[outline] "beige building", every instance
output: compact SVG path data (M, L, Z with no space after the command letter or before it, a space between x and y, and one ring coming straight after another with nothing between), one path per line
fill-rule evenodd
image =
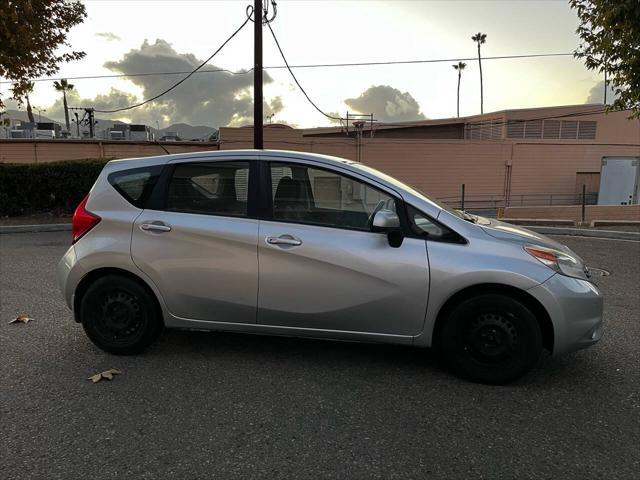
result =
M470 117L377 125L363 124L359 130L352 125L329 128L296 129L276 124L265 131L265 148L299 150L330 154L361 161L400 179L436 198L459 201L464 183L466 201L482 205L559 205L576 202L584 183L590 201L594 204L599 189L602 160L611 157L640 157L640 119L629 120L629 112L604 113L602 105L571 106L501 111ZM250 128L221 128L220 133L220 149L251 148L252 132Z
M562 205L576 203L585 184L589 203L596 203L603 159L640 157L640 119L628 120L629 112L604 113L603 105L578 105L572 106L510 110L469 117L386 124L345 125L327 128L297 129L282 125L265 125L265 148L305 151L334 155L361 161L400 179L434 197L455 204L460 201L462 187L464 183L466 207L496 207L507 205ZM0 162L37 162L101 157L116 158L164 154L163 147L172 152L224 149L252 148L252 127L234 128L222 127L218 143L175 142L159 144L148 142L60 140L0 140Z

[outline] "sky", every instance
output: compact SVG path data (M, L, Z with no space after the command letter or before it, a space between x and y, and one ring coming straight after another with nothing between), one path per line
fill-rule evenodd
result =
M480 31L488 35L482 50L482 57L547 53L572 53L580 42L575 32L579 20L566 1L475 0L421 1L347 1L279 0L277 15L271 24L291 65L383 61L475 58L478 50L470 36ZM86 0L87 19L69 33L71 47L87 52L85 59L63 65L57 77L190 70L206 58L245 20L245 8L251 1L153 0ZM456 116L457 73L452 67L453 61L424 64L294 69L298 79L311 98L323 111L343 116L348 112L372 113L382 121L399 121ZM602 102L602 79L594 72L586 70L581 61L571 57L483 60L484 111ZM175 122L215 126L251 124L252 120L252 73L236 75L224 72L196 74L160 101L110 117L127 121L142 122L163 128ZM70 80L75 86L68 103L74 106L91 106L104 109L128 105L155 95L182 76L151 76L137 78ZM273 114L273 121L305 127L326 126L332 123L309 104L284 68L265 70L265 114ZM236 71L253 67L253 27L250 22L207 66ZM469 60L461 78L460 115L481 113L478 60ZM47 111L46 116L62 118L60 96L49 82L38 82L32 97L32 104ZM264 64L271 67L283 64L268 30L264 29Z

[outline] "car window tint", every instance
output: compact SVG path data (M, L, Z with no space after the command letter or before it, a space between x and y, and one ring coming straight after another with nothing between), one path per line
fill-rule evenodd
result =
M138 168L111 173L108 177L109 182L119 194L123 196L128 202L139 208L145 208L145 203L157 181L163 166L151 166L153 167Z
M215 163L197 163L177 165L169 184L166 210L186 212L234 216L247 216L247 199L249 172L249 162L217 162Z
M396 204L393 197L364 183L331 171L299 165L271 163L273 206L273 215L275 220L279 220L370 231L369 218L376 209L384 208L396 211Z

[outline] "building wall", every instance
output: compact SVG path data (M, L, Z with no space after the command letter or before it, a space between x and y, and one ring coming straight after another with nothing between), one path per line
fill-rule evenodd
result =
M277 125L265 126L265 148L321 153L360 161L395 177L435 198L447 198L452 200L460 196L462 183L466 186L467 200L479 196L499 202L506 197L514 198L528 194L574 194L585 173L596 174L600 172L602 158L606 156L640 156L640 121L627 121L625 111L608 118L623 133L620 141L612 127L606 126L599 120L597 140L556 140L502 139L496 140L432 139L364 137L361 142L354 138L302 136L304 131ZM122 158L141 157L166 153L159 145L149 142L59 140L0 140L0 162L24 163L93 158ZM220 144L186 142L162 143L170 153L225 149L253 148L253 128L220 128ZM614 140L601 141L607 135Z
M358 157L358 140L349 138L303 137L299 130L290 129L274 131L265 129L265 148L305 151L333 155L360 161L395 177L435 198L460 197L461 185L465 184L467 198L481 196L485 199L532 194L576 194L578 174L600 172L602 158L606 156L640 156L640 143L616 144L601 144L596 141L560 140L552 142L541 140L451 140L363 138ZM221 149L252 148L253 129L249 128L221 128L220 133Z
M121 141L73 140L64 140L0 139L0 163L34 163L93 158L131 158L158 155L162 155L166 153L160 145L150 142ZM190 152L208 150L217 150L219 145L211 143L173 142L161 144L171 153Z
M579 173L587 173L600 172L602 158L608 156L635 156L640 155L640 143L636 145L604 145L596 143L587 143L576 141L560 141L552 143L543 141L530 141L519 143L515 141L512 145L513 152L510 185L510 196L533 193L564 194L576 193L576 180Z

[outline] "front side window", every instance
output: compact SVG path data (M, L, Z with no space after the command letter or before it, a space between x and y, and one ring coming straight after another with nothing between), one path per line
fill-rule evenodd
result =
M438 240L456 243L465 243L463 238L459 235L410 205L406 207L409 222L409 226L413 234L427 239Z
M172 211L232 216L247 216L247 199L249 175L249 162L238 161L240 162L225 162L181 164L177 165L169 184L166 209Z
M270 167L272 183L273 217L278 220L369 231L370 227L369 219L375 210L384 208L396 211L396 204L394 198L384 192L359 181L328 170L314 168L301 165L272 163Z

